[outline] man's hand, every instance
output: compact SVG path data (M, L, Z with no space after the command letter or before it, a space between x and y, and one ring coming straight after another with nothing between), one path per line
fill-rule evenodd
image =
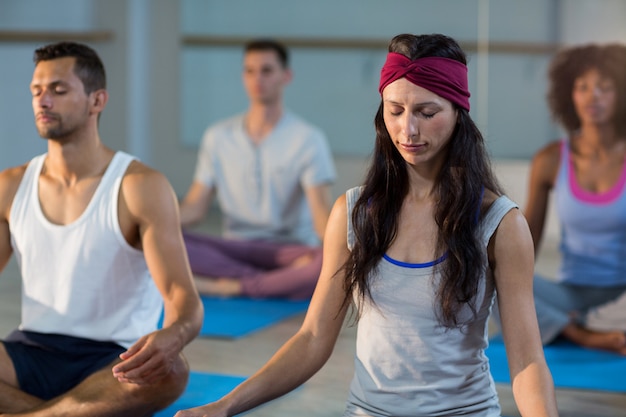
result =
M144 384L149 384L157 382L169 374L172 369L174 363L181 351L182 345L180 341L174 334L171 329L163 329L151 333L141 338L126 351L119 356L123 361L113 367L113 376L123 383Z

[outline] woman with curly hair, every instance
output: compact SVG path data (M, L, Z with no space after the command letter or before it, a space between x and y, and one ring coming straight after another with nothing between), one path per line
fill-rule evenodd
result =
M560 248L562 259L555 281L536 276L534 286L535 300L543 344L547 344L561 336L579 345L626 354L626 312L626 167L624 163L626 156L626 46L618 44L589 44L566 48L556 55L550 66L548 101L553 116L567 133L567 137L550 143L538 151L532 160L529 184L529 195L525 213L537 251L541 242L550 194L554 191L554 198L561 228Z
M325 235L322 272L302 327L260 370L216 403L177 413L176 417L233 416L291 391L314 375L329 358L350 307L358 324L355 370L343 416L451 416L500 417L500 405L485 353L487 345L487 320L497 291L515 398L523 417L557 416L552 380L543 355L532 297L533 257L532 240L527 223L512 201L503 196L490 168L482 137L469 115L466 56L455 40L443 35L402 35L392 38L378 88L382 99L375 118L376 141L373 159L364 185L350 190L334 204Z

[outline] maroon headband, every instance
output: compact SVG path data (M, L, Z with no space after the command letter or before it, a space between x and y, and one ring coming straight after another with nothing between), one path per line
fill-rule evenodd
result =
M382 69L379 87L379 91L381 95L385 87L394 81L403 77L412 83L428 90L446 99L469 112L470 106L469 101L470 93L468 89L467 68L463 63L452 59L440 57L429 57L419 58L413 61L404 55L398 53L390 52Z

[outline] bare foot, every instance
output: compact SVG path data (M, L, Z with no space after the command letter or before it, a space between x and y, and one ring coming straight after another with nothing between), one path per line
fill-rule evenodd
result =
M242 286L239 280L231 278L218 278L194 276L194 280L199 293L205 295L217 295L229 297L241 295Z
M573 342L585 347L611 351L622 355L626 355L626 333L619 331L611 331L603 332L590 330L575 324L571 324L566 327L562 333L562 335Z
M291 266L295 267L299 267L304 266L311 262L313 260L313 256L310 254L307 254L300 256L294 260L291 264Z

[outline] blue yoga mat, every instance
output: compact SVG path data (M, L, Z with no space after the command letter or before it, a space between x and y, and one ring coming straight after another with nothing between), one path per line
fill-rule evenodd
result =
M278 299L221 298L217 297L202 297L205 315L202 329L200 333L201 336L235 339L245 336L268 327L288 318L306 311L310 300L300 301L293 301Z
M180 398L167 408L156 413L153 417L173 417L178 410L196 407L219 399L245 380L246 377L195 372L191 371L189 381L185 391Z
M556 387L615 392L626 392L626 358L617 354L597 350L587 349L566 341L558 341L544 347L544 353ZM486 353L489 359L491 372L495 382L504 383L511 383L510 378L504 344L500 336L492 339Z
M306 312L309 305L309 300L299 301L293 301L281 299L254 299L239 297L231 298L201 296L204 307L204 319L202 328L199 336L219 338L236 339L261 330L293 316Z

